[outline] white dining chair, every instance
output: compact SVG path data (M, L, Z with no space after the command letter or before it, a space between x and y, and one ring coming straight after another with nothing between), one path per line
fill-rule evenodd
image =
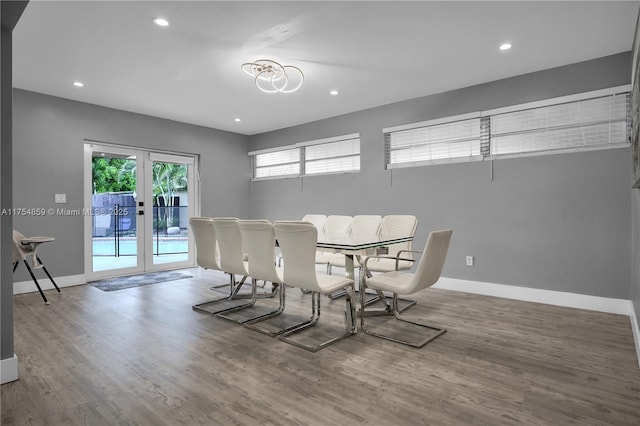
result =
M324 231L325 224L327 219L327 216L323 214L307 214L303 216L302 221L304 221L312 223L317 229L319 234L323 233Z
M190 217L189 223L196 247L196 264L204 269L221 270L219 256L218 244L215 238L215 234L213 226L213 218L209 217Z
M40 243L35 241L31 242L20 232L13 230L13 251L12 255L13 269L14 273L22 260L46 305L50 304L43 291L34 273L34 269L42 269L49 279L58 293L62 292L46 268L37 252ZM54 238L42 237L42 243L52 241Z
M395 271L406 271L412 268L414 260L412 248L412 241L397 243L389 246L385 257L378 257L370 260L368 264L367 273L370 277L373 272L380 273ZM418 224L418 219L413 215L385 215L382 219L380 232L382 239L390 239L409 236L414 238ZM400 299L402 305L399 312L403 312L416 304L416 300ZM385 297L382 291L376 291L380 299L384 301ZM368 304L375 302L375 299L369 299ZM398 260L400 258L406 260Z
M369 263L368 268L369 272L384 272L408 270L413 266L412 241L408 241L391 245L388 248L388 252L389 258L377 258ZM382 218L381 227L381 235L383 239L389 239L397 237L415 236L418 223L416 216L410 215L387 215ZM399 256L407 260L393 260Z
M451 229L430 232L424 250L414 273L408 273L397 271L393 271L370 277L365 274L362 284L361 295L361 305L360 328L367 334L415 347L420 347L446 332L446 329L402 318L398 306L398 296L413 294L436 283L440 277L447 253L452 233ZM365 328L366 307L362 296L367 288L393 293L392 302L386 306L387 315L393 315L396 320L430 330L426 336L422 336L416 341L402 339L391 334L386 334ZM385 256L372 256L366 258L364 262L365 273L370 262L376 259L403 260L405 258ZM379 317L379 312L374 315Z
M203 302L193 305L193 309L214 314L247 308L256 303L256 289L255 280L252 281L251 292L248 303L245 296L238 293L248 276L244 259L241 234L239 228L239 220L235 218L211 218L212 232L206 228L206 234L201 235L201 243L206 250L215 252L216 242L219 249L219 269L229 275L230 283L230 291L229 296ZM237 274L243 277L240 281L236 281ZM194 224L202 222L206 221L194 221ZM210 257L206 255L205 261Z
M354 334L356 330L355 321L355 311L353 303L354 291L354 281L343 277L332 276L316 272L315 265L316 246L318 237L316 226L308 222L275 222L274 226L276 237L281 249L284 261L284 280L286 285L312 291L312 315L308 321L296 328L281 334L278 338L283 341L312 352L317 351ZM320 294L329 294L340 289L345 289L347 293L345 299L346 303L344 316L345 332L324 342L311 345L304 344L291 337L317 324L320 316Z
M344 215L329 215L326 219L323 232L318 235L324 234L330 236L345 236L349 234L353 221L353 217ZM331 259L336 257L336 253L327 251L317 250L315 261L316 264L325 265L327 274L330 274L330 265L329 263Z
M272 223L267 220L240 220L238 223L244 255L248 261L244 262L254 285L259 281L270 282L272 287L272 293L279 292L280 296L280 306L274 310L256 303L253 308L242 309L243 313L242 317L231 316L230 313L236 311L228 311L217 314L218 317L237 323L243 324L258 320L270 318L279 314L284 310L284 290L282 276L282 269L275 266L275 235ZM256 309L257 313L252 315L247 312L252 309Z
M351 226L349 230L349 235L371 235L380 236L382 220L382 216L378 215L357 215L353 217ZM331 274L333 267L345 268L345 256L342 254L334 254L328 258L329 266L328 273ZM359 269L362 267L361 266L356 256L354 259L354 268Z
M276 336L304 324L300 317L284 314L286 299L286 287L283 280L283 269L275 264L275 252L276 242L273 224L267 220L241 220L239 224L242 237L249 258L248 267L248 272L253 279L271 282L273 286L277 286L277 291L279 295L279 304L277 309L256 316L243 323L245 327L271 336Z
M310 222L315 226L318 232L318 235L322 235L324 232L327 219L327 216L323 214L307 214L303 216L302 221ZM316 255L316 265L322 265L328 268L326 253L320 250L317 250Z

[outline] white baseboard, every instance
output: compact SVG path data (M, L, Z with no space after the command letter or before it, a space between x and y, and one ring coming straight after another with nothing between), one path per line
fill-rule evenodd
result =
M636 349L636 353L638 357L638 362L640 368L640 331L638 323L638 319L635 313L635 310L632 309L632 312L630 316L630 319L633 332Z
M55 281L59 288L78 285L87 283L85 274L79 274L70 276L54 277ZM37 288L35 284L31 279L30 281L14 282L14 295L17 294L36 292ZM40 275L39 273L36 277L37 278L41 288L44 290L54 289L54 286L45 274Z
M1 360L0 361L0 384L3 384L18 380L18 358L14 353L13 357Z
M609 298L572 293L522 287L441 277L433 287L437 288L471 293L538 303L617 314L629 316L635 343L636 354L640 368L640 331L633 304L631 300Z
M630 316L633 312L633 306L631 300L609 298L572 293L522 287L449 278L442 277L433 287L438 288L512 299L580 309L625 315Z

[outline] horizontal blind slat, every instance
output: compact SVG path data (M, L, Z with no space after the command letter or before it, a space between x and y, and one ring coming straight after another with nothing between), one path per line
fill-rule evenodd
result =
M584 147L604 146L627 142L627 123L628 97L627 93L594 98L512 112L491 116L491 155L497 155L552 151Z
M354 138L334 142L305 146L305 150L304 154L305 160L305 174L309 175L316 174L357 171L360 170L360 138Z
M394 132L388 135L389 142L388 164L412 163L453 158L472 157L480 155L480 118L473 118L465 120Z

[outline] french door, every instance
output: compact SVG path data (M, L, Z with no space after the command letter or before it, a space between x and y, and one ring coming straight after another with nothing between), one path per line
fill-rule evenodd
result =
M189 155L162 153L132 148L87 142L85 148L85 271L88 279L94 279L190 266L194 264L193 251L193 237L189 234L188 219L199 211L198 189L196 180L197 158Z

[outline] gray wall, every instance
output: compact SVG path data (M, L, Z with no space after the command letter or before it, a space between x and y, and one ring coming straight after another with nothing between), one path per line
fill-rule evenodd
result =
M199 154L203 215L218 216L240 215L249 208L248 141L247 136L92 105L16 89L14 95L13 203L16 208L54 208L64 206L54 204L54 193L67 193L66 209L84 208L83 179L83 143L87 139L153 149ZM51 235L57 237L54 244L42 246L42 254L54 276L66 276L84 273L83 232L83 216L67 216L24 217L14 217L14 227L29 235ZM29 280L28 274L21 270L15 281Z
M392 172L384 170L384 143L382 128L626 84L630 82L630 56L628 52L612 56L380 107L250 137L251 150L359 132L361 136L361 173L252 182L251 211L254 218L283 219L299 218L306 213L345 214L377 214L404 213L415 214L420 220L415 246L422 247L430 230L452 227L454 233L443 275L454 278L626 299L630 298L630 251L631 209L629 192L630 172L630 148L499 160L494 161L494 180L490 178L490 162L481 162L399 169ZM475 267L465 267L465 255L476 256Z
M12 151L13 142L12 81L12 32L28 2L24 1L6 2L0 2L0 148L0 208L10 210L12 206ZM0 256L1 262L0 273L0 359L4 360L14 357L13 320L13 282L11 261L13 244L12 237L13 218L9 215L1 215L0 220Z
M640 189L634 189L631 194L632 212L632 239L631 256L632 260L631 269L631 298L636 316L638 330L640 330Z

